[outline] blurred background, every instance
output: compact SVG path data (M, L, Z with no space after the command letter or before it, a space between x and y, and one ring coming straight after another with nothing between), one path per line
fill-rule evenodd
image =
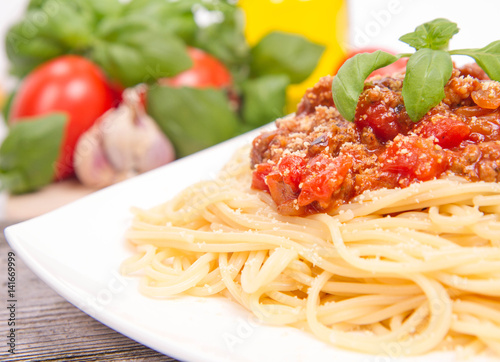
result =
M130 71L105 47L94 49L91 57L113 80L113 90L119 83L120 100L112 104L117 108L120 104L134 115L144 111L153 118L167 137L166 142L153 134L151 144L158 148L172 152L170 159L164 159L148 168L153 168L269 122L276 117L293 111L305 89L312 86L323 75L332 74L351 52L379 48L396 53L413 51L410 47L397 40L400 36L414 30L416 26L441 16L459 24L460 32L450 41L450 49L467 48L478 48L500 38L497 24L500 3L493 0L478 0L474 2L458 0L369 0L260 0L220 1L225 6L210 8L205 1L179 0L179 4L188 4L189 15L179 5L177 18L168 13L163 24L181 38L190 47L199 48L212 55L228 69L230 82L215 86L220 92L213 92L199 85L186 84L186 77L181 80L159 74L166 67L170 66L182 73L182 64L164 63L149 68L147 76L164 79L152 94L137 88L125 96L124 89L131 88L146 76ZM54 176L49 174L35 183L25 180L22 188L3 190L0 197L0 217L27 218L74 199L94 190L146 170L136 159L132 169L123 171L104 150L89 150L81 144L80 164L88 165L90 157L105 157L107 177L92 178L97 171L93 168L90 176L83 171L69 181L53 183ZM0 2L0 104L5 105L9 96L32 69L25 66L31 59L7 56L5 42L11 26L27 19L27 0ZM190 128L184 127L183 110L168 109L163 99L181 99L170 106L185 104L218 104L222 92L225 100L216 110L214 105L207 111L200 106L200 114L212 114L226 123L212 125L208 119ZM130 27L118 22L111 22L100 28L106 41L130 43L135 36ZM112 5L113 1L86 1L99 7L92 16L101 23L120 14ZM161 1L151 0L160 7L149 7L148 0L139 0L127 13L133 23L140 15L160 13ZM80 24L88 20L80 10L69 9L67 14L75 14L74 24ZM54 31L79 33L67 24L59 24ZM4 121L0 123L0 141L10 133ZM32 6L47 11L45 0L33 0ZM155 57L155 50L145 47L136 53ZM286 33L287 37L265 37L274 30ZM102 130L95 130L99 135L89 141L102 142ZM144 92L148 94L145 108L137 99L144 96ZM59 52L78 53L77 45ZM194 92L183 91L178 86L196 87ZM154 42L154 35L138 42ZM235 14L230 7L238 7L242 15ZM58 10L63 2L51 0ZM242 23L242 38L235 32ZM214 135L198 134L205 133L207 129L213 129ZM76 44L82 40L74 36L70 40ZM145 31L142 23L137 22L136 28ZM192 110L190 118L196 118L196 110ZM287 35L299 35L304 38L294 38ZM33 206L36 210L32 212L25 211ZM35 31L34 41L41 33ZM275 68L278 63L286 70ZM468 60L457 58L460 63ZM52 35L42 34L47 39ZM45 21L39 17L40 25Z
M471 47L497 40L499 33L497 24L500 5L496 0L478 0L474 2L462 0L422 0L418 1L404 0L348 0L337 2L337 0L248 0L242 5L250 9L250 15L256 17L252 22L249 41L255 41L255 37L262 31L279 28L305 34L313 39L324 38L317 34L327 27L331 28L339 26L336 22L341 21L340 27L347 26L348 31L345 44L341 44L343 48L360 48L370 46L390 48L396 51L408 51L409 47L397 40L400 35L411 31L419 24L437 17L445 17L459 24L462 32L451 41L451 47ZM4 39L8 28L22 17L28 0L0 2L0 36L2 43L0 50L0 84L4 87L12 87L15 83L8 77L8 65L5 53ZM306 26L287 20L285 16L278 18L265 14L265 7L280 9L292 9L301 5L300 3L310 3L313 11L326 6L332 8L330 4L339 3L347 7L347 20L337 19L337 14L332 14L326 11L319 11L313 15L298 12L294 16L302 16L309 19Z

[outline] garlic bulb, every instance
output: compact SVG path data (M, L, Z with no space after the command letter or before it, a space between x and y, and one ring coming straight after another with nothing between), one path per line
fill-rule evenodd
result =
M81 136L75 149L74 160L75 171L78 178L83 184L93 187L103 187L143 172L148 171L173 161L175 157L173 146L151 117L147 114L141 101L141 96L146 90L146 85L140 85L133 88L126 89L123 93L123 100L119 107L108 111L98 120L92 128Z

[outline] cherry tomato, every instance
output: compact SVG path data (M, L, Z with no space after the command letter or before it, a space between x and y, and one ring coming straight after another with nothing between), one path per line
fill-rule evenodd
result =
M60 154L55 166L55 179L62 179L73 175L73 154L75 146L80 136L93 125L96 120L106 111L115 105L115 92L109 84L101 70L93 63L83 57L72 55L66 55L51 60L41 65L31 72L22 82L13 101L9 117L11 124L19 120L42 115L57 111L66 112L69 118L64 134Z
M232 78L230 73L223 63L222 63L214 57L200 49L189 47L188 52L193 62L193 66L189 69L173 77L160 79L159 82L161 84L179 87L184 86L196 88L206 88L210 87L217 88L226 88L231 86L232 82Z
M405 70L408 59L406 58L401 58L394 63L382 68L378 69L371 73L369 77L376 75L391 75ZM336 74L345 61L359 53L372 53L378 50L381 50L391 54L396 54L392 51L388 50L379 48L368 47L366 48L360 48L349 52L346 57L334 70L333 74Z

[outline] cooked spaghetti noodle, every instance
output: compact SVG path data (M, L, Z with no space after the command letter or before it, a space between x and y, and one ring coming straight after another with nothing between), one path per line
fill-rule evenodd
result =
M500 184L493 182L468 182L461 178L446 178L412 184L408 188L368 191L331 212L305 216L285 216L280 214L268 193L250 188L252 175L247 150L243 150L222 170L218 178L191 186L170 201L149 210L134 209L135 217L125 237L137 247L137 254L122 264L122 272L127 275L141 275L140 292L152 297L165 297L177 294L199 296L226 295L248 309L265 323L294 326L308 330L321 339L336 346L368 353L393 356L421 354L435 349L448 349L459 345L474 354L489 349L500 353Z
M137 248L137 254L122 265L124 274L142 275L141 292L152 297L164 297L180 293L197 296L226 295L248 309L265 323L294 326L308 330L325 342L348 349L391 357L420 354L433 350L461 346L473 354L484 350L500 352L500 83L491 81L475 65L455 70L444 89L445 98L418 122L412 122L406 112L402 95L403 74L367 81L359 99L354 123L343 120L332 101L332 77L324 77L305 94L294 115L276 121L276 129L262 133L253 141L251 149L240 150L216 179L189 187L172 200L150 210L137 210L127 237Z

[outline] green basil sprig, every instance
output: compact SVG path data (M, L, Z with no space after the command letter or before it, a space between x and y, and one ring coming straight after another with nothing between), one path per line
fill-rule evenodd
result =
M393 63L403 57L409 57L403 82L402 94L406 110L411 120L417 122L432 108L440 103L444 97L444 88L452 73L453 67L451 55L466 55L472 57L491 79L500 81L500 41L495 41L480 49L471 49L447 50L449 40L460 31L457 24L442 18L438 18L417 27L414 32L403 35L398 39L417 49L415 53L394 55L381 51L358 54L344 63L333 80L332 87L332 93L334 102L341 115L350 122L354 120L356 107L366 79L372 71Z
M435 50L442 50L447 48L450 39L460 31L456 23L451 22L446 19L438 18L417 27L414 32L406 34L400 37L399 40L406 43L417 50L424 48L427 48Z

